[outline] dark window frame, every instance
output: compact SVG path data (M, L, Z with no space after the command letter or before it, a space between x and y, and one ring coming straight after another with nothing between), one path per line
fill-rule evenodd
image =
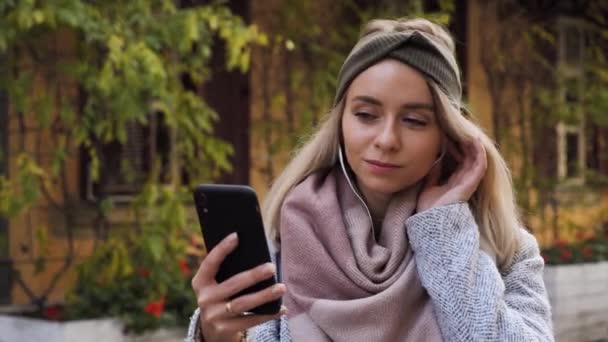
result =
M147 125L133 123L127 133L127 144L116 143L98 145L98 156L100 160L99 181L93 181L90 177L90 159L87 151L81 149L81 172L82 178L81 187L83 200L95 200L99 198L111 197L118 202L131 200L133 196L140 192L157 158L161 158L161 179L167 179L170 171L169 158L170 150L168 134L168 128L162 121L162 113L152 113ZM124 162L129 163L136 159L135 164L128 165L133 173L130 177L122 172L121 167ZM131 148L126 150L125 146Z
M580 132L565 132L565 143L566 161L565 159L566 167L566 178L577 178L581 176L581 171L579 168L579 164L581 156L579 154Z

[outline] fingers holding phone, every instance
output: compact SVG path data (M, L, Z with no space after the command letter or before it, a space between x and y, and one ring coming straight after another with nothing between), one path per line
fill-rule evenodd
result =
M203 273L203 278L209 280L212 275L217 283L226 282L226 286L221 288L232 294L231 298L258 292L276 284L273 265L263 266L272 262L256 194L253 188L241 185L211 184L201 184L194 189L193 196L201 227L201 232L207 248L210 252L210 268ZM280 299L251 309L251 312L262 315L276 314L280 309ZM242 277L253 277L249 283L254 283L251 287L243 288L238 284L248 283ZM230 240L217 253L213 252L220 243L226 239ZM238 233L238 244L234 241L230 242L234 237L234 233ZM226 297L226 293L222 293L219 297ZM245 272L253 269L252 273ZM237 288L242 291L235 292Z
M233 251L234 251L238 244L238 236L235 232L229 235L214 248L211 250L201 263L197 272L192 281L192 285L194 288L196 284L201 282L208 283L215 283L215 277L219 269L221 264L228 255Z
M238 237L232 233L213 248L201 263L197 272L192 281L192 286L197 298L197 302L200 309L200 322L205 341L229 341L238 340L241 332L254 326L279 317L287 311L283 306L276 314L264 315L246 315L242 314L262 305L280 299L285 292L285 286L281 284L275 284L262 290L232 298L244 289L248 288L274 275L275 269L273 264L267 263L239 273L220 283L216 282L216 275L223 261L238 246Z

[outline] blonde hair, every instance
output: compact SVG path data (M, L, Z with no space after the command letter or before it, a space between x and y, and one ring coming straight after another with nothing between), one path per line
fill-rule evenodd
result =
M427 78L436 105L438 122L443 132L448 139L460 145L479 137L486 151L487 157L487 170L477 189L469 201L470 208L478 225L482 241L494 252L499 268L505 268L509 266L519 245L519 230L522 226L515 199L510 171L493 142L478 125L461 113L466 109L460 99L451 98L435 83ZM332 168L335 164L340 142L341 118L344 107L344 96L339 102L325 117L317 129L300 148L295 151L291 160L272 186L264 202L263 213L270 239L276 243L280 242L279 229L280 211L287 194L299 183L316 171ZM382 32L416 30L432 39L459 76L460 74L454 55L454 43L449 33L441 26L424 19L383 20L370 21L365 27L360 37L360 41L372 34Z

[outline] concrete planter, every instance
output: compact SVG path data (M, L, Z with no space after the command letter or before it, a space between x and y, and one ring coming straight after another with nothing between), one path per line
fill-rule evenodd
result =
M51 322L43 320L11 316L0 316L0 342L26 341L37 342L84 342L88 341L103 342L181 342L185 337L186 333L185 329L178 329L170 330L162 329L141 335L123 335L123 325L118 319L103 319L83 320L63 322Z
M571 265L545 266L544 278L552 308L555 337L558 342L608 341L608 262L600 262Z
M160 329L156 331L150 332L140 335L133 335L125 336L123 342L183 342L186 337L187 333L187 327L182 329Z

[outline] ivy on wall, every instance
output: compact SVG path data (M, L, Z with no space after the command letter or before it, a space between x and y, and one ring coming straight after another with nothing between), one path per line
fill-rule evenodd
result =
M72 0L52 1L9 0L0 2L0 54L5 55L4 72L0 74L0 88L9 95L11 125L10 176L0 175L0 215L12 218L31 215L38 201L44 200L60 218L61 226L52 229L62 231L66 241L66 251L54 260L62 265L38 294L19 272L19 262L34 262L37 273L47 271L49 227L30 226L19 228L30 231L32 244L19 246L13 260L13 276L16 283L41 310L48 304L48 296L75 263L75 229L83 225L82 212L94 211L86 224L96 236L94 254L80 268L76 291L70 296L74 311L86 315L144 313L147 303L177 295L169 289L185 282L177 266L185 256L190 231L198 232L198 225L188 221L187 206L191 201L190 184L212 180L224 171L229 171L232 147L214 136L213 127L219 115L203 101L199 91L211 72L209 66L214 40L220 39L225 47L226 68L245 71L249 68L252 44L265 44L266 36L231 12L223 1L209 2L205 5L183 8L171 0L98 1ZM161 174L161 155L151 155L152 164L139 193L134 195L127 208L134 219L125 230L112 232L108 217L116 205L106 196L83 199L71 186L78 159L88 159L88 177L98 182L104 165L103 148L111 144L130 146L129 129L135 126L147 127L160 120L167 128L170 171L168 175ZM93 293L77 291L97 285L89 282L107 279L125 284L141 268L152 270L139 302L126 303L116 300L110 311L77 309L78 303L89 305L129 289L121 287ZM159 320L126 320L131 328L142 329L158 324ZM134 161L123 160L119 168L110 172L128 174ZM190 79L188 87L182 82L185 75ZM181 295L191 296L186 285Z

